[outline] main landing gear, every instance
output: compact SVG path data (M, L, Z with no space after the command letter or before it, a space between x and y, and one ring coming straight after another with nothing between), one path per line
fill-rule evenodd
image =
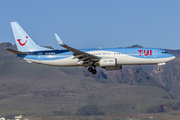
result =
M93 74L96 74L97 72L94 66L94 69L93 67L89 67L88 70L90 72Z

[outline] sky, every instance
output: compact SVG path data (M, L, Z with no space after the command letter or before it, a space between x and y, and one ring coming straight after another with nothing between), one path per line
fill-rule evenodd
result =
M144 47L156 48L169 49L180 49L180 0L1 0L0 5L0 43L5 42L9 42L15 45L15 42L10 23L14 21L18 22L29 35L38 45L45 46L51 46L56 49L62 48L57 43L55 38L54 33L58 34L65 44L78 49L91 48L108 48L125 47L134 45L138 44Z

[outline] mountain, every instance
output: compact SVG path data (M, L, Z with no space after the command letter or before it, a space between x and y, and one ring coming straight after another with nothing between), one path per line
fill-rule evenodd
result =
M168 63L165 66L161 66L161 70L159 72L156 70L156 66L143 66L143 70L145 71L153 78L166 88L169 93L176 99L180 99L180 50L166 50L170 53L176 56L176 59Z
M0 46L1 53L0 54L0 116L10 116L22 114L27 116L32 115L52 116L55 115L61 116L68 115L117 115L145 113L159 112L179 110L180 108L180 103L178 95L179 95L178 88L179 75L178 58L172 62L169 63L165 66L163 66L160 72L155 71L156 66L143 66L139 67L135 66L123 66L122 71L105 71L104 69L98 68L98 74L94 75L90 74L87 70L87 68L77 68L79 67L70 68L46 66L35 64L31 64L19 59L12 53L3 48L9 47L15 49L16 46L9 43L1 43ZM173 52L179 55L177 51L169 50Z

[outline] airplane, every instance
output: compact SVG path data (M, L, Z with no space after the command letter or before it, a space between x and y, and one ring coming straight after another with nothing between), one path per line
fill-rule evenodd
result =
M59 45L65 48L67 50L56 50L48 48L43 47L36 44L31 38L17 22L11 22L11 25L15 40L17 46L17 50L15 50L8 48L4 48L7 50L17 55L17 59L18 58L22 59L30 63L34 63L52 66L67 67L77 66L81 66L88 67L88 71L92 73L93 74L97 74L96 67L101 67L107 70L120 70L122 69L122 65L146 65L157 64L157 68L158 72L160 69L159 65L165 65L166 63L171 61L175 59L174 55L170 54L166 51L161 49L149 48L112 48L100 49L102 48L96 49L79 49L79 50L71 47L63 43L59 36L55 33L55 36Z

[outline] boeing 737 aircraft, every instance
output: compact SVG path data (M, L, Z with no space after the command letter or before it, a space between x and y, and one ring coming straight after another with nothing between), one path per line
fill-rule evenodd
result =
M63 43L59 36L55 34L58 44L67 49L68 50L55 50L43 47L40 46L36 44L17 22L11 22L12 29L17 47L18 50L14 50L7 48L6 49L16 54L18 58L22 59L30 63L36 63L46 65L64 67L81 66L88 67L88 71L92 73L92 74L96 74L96 67L101 67L107 70L120 70L122 69L122 65L144 65L157 64L157 68L158 72L160 70L159 66L161 65L165 65L166 63L175 59L175 56L174 56L166 51L161 49L149 48L120 48L98 49L81 49L79 50L71 47Z

